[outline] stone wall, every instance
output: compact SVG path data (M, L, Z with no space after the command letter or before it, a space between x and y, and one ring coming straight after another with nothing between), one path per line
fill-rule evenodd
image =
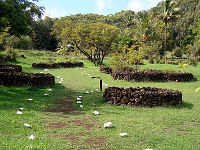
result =
M176 106L182 103L182 93L176 90L170 90L158 88L145 87L141 88L127 88L127 89L115 87L110 87L104 90L103 98L106 103L113 104L118 106L120 105L137 106L147 107L160 106Z
M22 66L18 65L10 65L4 64L0 64L0 72L21 72L22 70Z
M45 63L33 63L32 66L34 68L67 68L80 67L84 67L83 63L81 62L61 62L57 63L53 63L49 64Z
M53 75L49 74L44 74L38 73L34 74L32 73L14 72L0 72L0 84L6 86L53 86L55 83L55 77Z

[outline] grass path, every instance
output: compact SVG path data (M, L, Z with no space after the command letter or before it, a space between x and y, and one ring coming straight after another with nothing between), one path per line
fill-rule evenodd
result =
M93 67L91 63L84 61L85 67L81 69L80 68L64 69L51 69L48 71L56 75L64 78L63 83L52 87L52 92L48 92L49 87L45 87L38 89L27 87L6 87L0 86L0 149L22 150L27 149L51 150L74 149L102 149L143 150L149 148L163 150L172 150L176 149L189 150L199 150L200 146L200 105L199 101L200 97L200 93L194 93L195 89L200 85L200 67L188 67L183 70L193 73L198 80L195 82L181 83L171 82L167 83L163 82L137 82L115 81L108 75L100 73L97 69ZM96 90L99 85L99 81L91 78L90 76L97 76L102 78L104 83L110 86L127 87L140 87L147 86L171 89L180 90L183 94L183 105L174 108L170 107L140 108L135 108L123 106L114 106L103 103L102 96L102 92ZM40 69L34 69L30 67L33 62L47 61L49 56L41 54L38 51L32 54L25 52L26 59L19 59L18 64L23 65L23 71L28 72L40 72L44 70ZM172 69L179 70L176 65L147 65L141 66L144 68ZM83 109L76 103L76 99L79 95L83 96ZM113 122L114 128L111 129L104 129L103 124L109 121ZM24 107L23 115L17 115L16 112L20 107ZM121 138L118 135L123 132L129 133L127 137ZM33 125L31 129L24 127L24 122ZM92 113L94 110L99 111L100 115L95 117ZM32 134L36 137L33 141L27 138ZM34 102L28 102L27 98L34 98ZM90 91L90 94L84 94L86 91ZM44 93L48 93L48 96L44 96ZM58 78L55 83L58 83Z

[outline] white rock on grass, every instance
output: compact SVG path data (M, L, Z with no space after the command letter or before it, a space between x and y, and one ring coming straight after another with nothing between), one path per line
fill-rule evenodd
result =
M87 91L86 90L85 94L89 94L91 92Z
M108 85L109 84L105 84L106 88Z
M60 76L56 76L56 78L60 79L61 77Z
M49 71L47 70L49 69L44 69L45 72Z
M83 105L80 105L80 108L83 108Z
M52 91L52 89L48 89L48 91Z
M65 80L63 79L65 78L60 78L61 81Z
M57 82L61 84L62 84L62 81Z
M18 114L20 115L24 113L20 111L17 111L17 115Z
M39 72L42 74L43 74L43 72Z
M26 123L24 123L24 126L28 128L32 128L30 127L32 126Z
M79 96L79 98L82 98L82 96Z
M35 139L35 136L32 135L28 138L32 140Z
M24 108L19 108L20 111L24 110Z
M46 94L45 92L44 96L48 96L47 92Z
M108 122L104 124L104 128L112 128L113 126L111 122Z
M129 135L126 133L120 133L119 135L122 137L127 136Z
M32 98L30 98L26 100L30 101L34 101L33 100Z
M94 111L93 114L97 115L101 114L97 111Z
M79 97L77 97L77 101L81 101L81 98Z
M77 104L81 104L82 102L81 101L77 101Z

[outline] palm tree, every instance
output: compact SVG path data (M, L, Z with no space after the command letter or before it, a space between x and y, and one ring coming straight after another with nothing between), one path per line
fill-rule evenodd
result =
M167 46L167 27L169 22L174 22L179 16L180 18L179 12L179 8L174 8L175 2L176 1L166 0L165 0L164 7L163 21L165 25L165 45L164 43L165 50L165 59L166 61Z

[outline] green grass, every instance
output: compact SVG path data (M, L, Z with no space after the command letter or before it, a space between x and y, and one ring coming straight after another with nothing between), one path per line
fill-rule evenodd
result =
M0 149L22 150L27 149L55 150L70 149L102 149L143 150L149 148L156 150L173 150L177 149L186 150L200 150L200 102L200 93L194 90L200 86L200 66L195 67L189 66L186 68L180 68L176 65L160 64L147 64L140 67L143 69L180 70L192 73L198 81L182 83L170 82L130 82L113 80L111 76L99 72L98 68L94 68L93 64L85 60L81 60L85 63L85 68L55 69L48 70L55 75L63 77L65 81L61 84L56 84L52 92L48 92L48 87L44 87L37 89L29 87L8 87L0 86ZM102 92L95 89L99 87L99 80L92 79L88 76L101 77L109 86L126 87L140 87L147 86L170 89L179 90L183 93L183 105L176 107L135 108L123 106L114 106L103 103ZM30 67L33 62L48 62L50 57L55 59L64 61L65 57L59 57L52 53L47 54L42 51L20 51L20 53L25 55L27 59L19 58L16 64L23 65L23 72L32 72L34 73L43 71L43 69L34 69ZM58 101L61 99L70 99L76 101L76 96L83 95L83 108L79 108L79 105L74 102L74 105L80 113L73 113L65 114L61 112L47 112L46 110L55 107L54 101ZM109 121L115 126L111 129L104 129L103 124ZM59 128L51 127L56 123L63 123L68 124ZM24 107L23 115L17 115L16 112L20 107ZM118 137L121 132L129 133L127 137ZM100 112L100 116L95 116L91 113L95 110ZM24 123L32 125L32 129L24 128ZM35 140L29 140L28 138L32 134L36 137ZM88 94L83 94L86 90L95 92ZM27 98L34 98L34 102L28 102ZM44 96L44 93L48 93L50 96ZM83 74L84 71L91 75ZM55 82L58 83L58 78Z

